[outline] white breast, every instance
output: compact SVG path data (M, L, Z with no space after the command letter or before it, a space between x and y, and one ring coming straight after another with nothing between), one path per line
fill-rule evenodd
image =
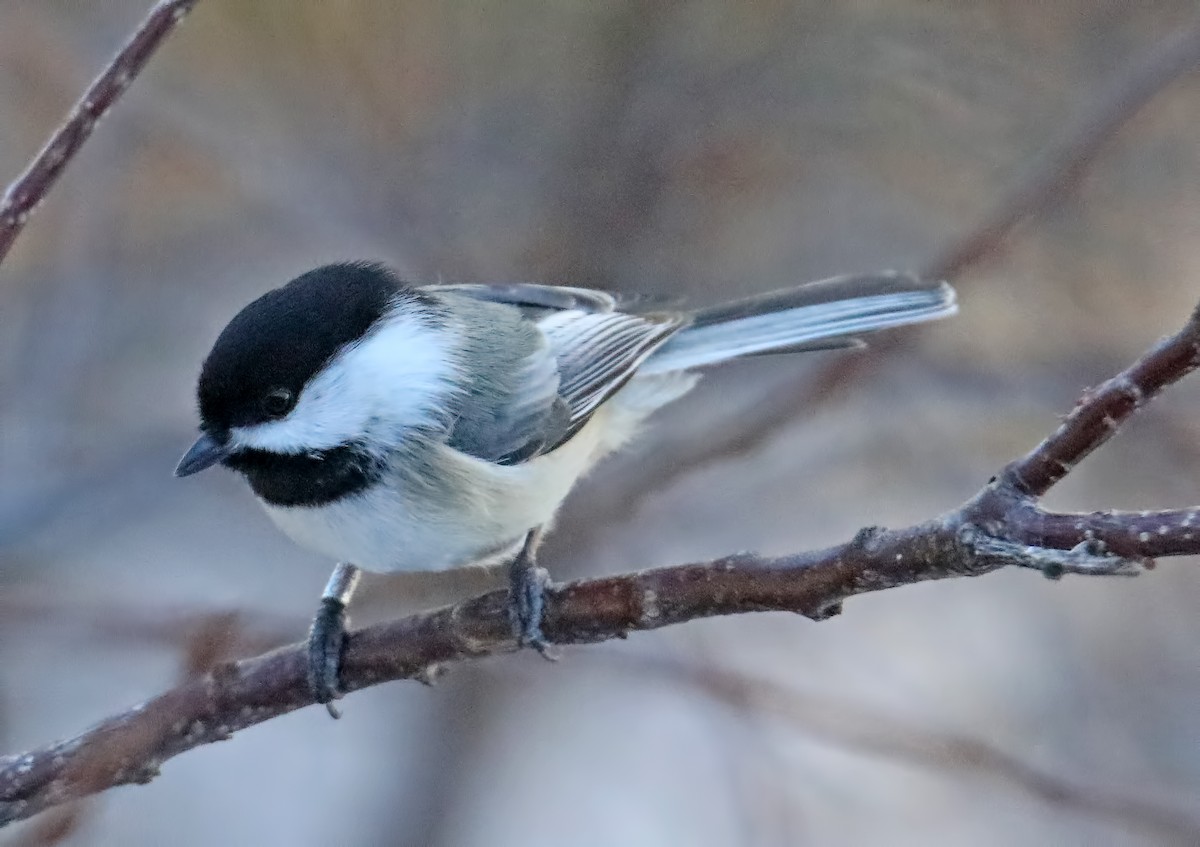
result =
M265 507L273 520L292 540L339 561L347 561L372 571L438 570L474 564L516 547L530 529L548 524L576 481L605 454L621 446L650 412L686 392L696 382L693 376L682 374L634 380L609 400L569 442L550 453L516 466L500 466L439 446L436 462L441 474L458 478L452 488L464 494L458 505L439 506L395 480L372 486L362 493L322 507Z

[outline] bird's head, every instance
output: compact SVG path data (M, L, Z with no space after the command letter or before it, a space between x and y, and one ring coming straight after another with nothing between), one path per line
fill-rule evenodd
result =
M202 367L197 390L202 434L178 463L176 476L188 476L219 463L245 472L275 457L305 457L319 461L328 452L352 447L371 451L407 428L430 424L451 375L452 364L436 309L424 294L400 281L394 273L378 264L344 263L319 267L262 296L242 309L221 332Z

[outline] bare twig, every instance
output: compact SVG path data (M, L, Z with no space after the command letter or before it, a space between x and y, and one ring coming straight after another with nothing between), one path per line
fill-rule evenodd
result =
M771 610L792 611L819 621L839 612L844 598L933 579L981 575L1009 565L1039 569L1049 576L1135 573L1150 556L1200 554L1200 540L1193 531L1200 509L1166 512L1057 515L1042 511L1035 500L1160 390L1195 369L1200 354L1200 316L1194 313L1182 330L1095 391L1087 392L1059 429L1027 455L1013 462L961 507L929 521L900 530L865 528L850 542L823 550L771 558L751 554L552 586L548 590L544 632L558 644L592 643L705 617ZM314 703L307 681L305 647L295 644L253 659L223 663L156 698L101 723L70 740L0 760L0 823L24 818L39 811L119 785L151 780L163 761L199 745L228 738L233 732ZM430 679L434 667L514 649L505 592L495 591L447 607L364 629L348 636L341 681L348 692L396 679Z
M126 43L89 87L54 134L22 175L8 187L0 203L0 263L5 258L29 218L90 135L96 124L111 108L166 38L194 6L197 0L160 0Z
M1056 431L1023 459L1008 467L1014 486L1023 493L1032 496L1041 496L1068 473L1074 465L1108 440L1129 417L1166 386L1180 379L1200 365L1200 338L1186 328L1200 325L1200 312L1195 312L1183 331L1161 342L1131 367L1085 395Z

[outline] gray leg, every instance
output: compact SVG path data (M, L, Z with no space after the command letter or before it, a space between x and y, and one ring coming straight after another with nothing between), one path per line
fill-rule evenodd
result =
M340 714L331 701L341 697L339 674L348 621L346 608L357 586L361 573L360 569L349 563L339 563L331 575L322 596L321 603L310 630L308 641L308 682L315 699L325 705L332 718L339 718Z
M519 647L533 647L546 658L551 658L548 651L549 645L540 629L544 610L544 590L548 578L545 572L536 567L536 552L542 538L542 530L539 526L528 533L520 551L509 564L510 605L509 610Z

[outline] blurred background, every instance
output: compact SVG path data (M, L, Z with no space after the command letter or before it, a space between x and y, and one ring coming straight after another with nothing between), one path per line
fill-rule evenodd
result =
M712 301L848 271L925 267L978 225L1087 111L1194 14L1193 2L623 2L486 3L203 0L91 140L0 269L0 749L11 753L64 736L167 687L211 658L301 638L332 563L295 548L269 525L241 481L224 472L178 482L170 470L195 433L194 379L215 334L247 300L318 263L342 258L384 258L416 281L547 281ZM122 789L0 834L0 843L389 845L1200 844L1200 571L1180 558L1137 580L1049 580L1020 571L916 586L855 599L829 623L775 613L704 621L594 648L567 649L556 665L526 654L455 666L436 688L391 683L347 698L340 723L312 707L170 761L151 786ZM774 554L842 542L864 524L904 525L952 507L1053 428L1079 395L1181 324L1200 294L1200 78L1183 76L1128 122L1079 183L1024 223L999 252L959 273L960 317L900 335L854 360L823 353L730 365L665 414L635 448L609 461L573 495L543 558L558 579L703 559L747 548ZM146 9L147 0L0 0L0 184L14 178ZM1053 509L1150 508L1200 504L1200 381L1173 388L1051 494ZM372 579L353 610L356 624L447 601L494 585L491 573Z

